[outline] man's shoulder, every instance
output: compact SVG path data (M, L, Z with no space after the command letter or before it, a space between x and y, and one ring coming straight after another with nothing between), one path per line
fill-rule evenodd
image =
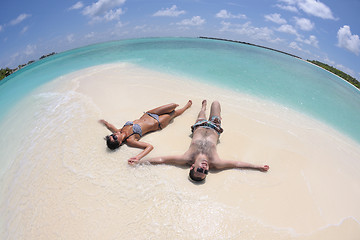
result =
M189 149L185 154L184 152L183 159L186 163L186 164L191 166L194 162L194 159L193 154L194 156L194 151L193 151Z

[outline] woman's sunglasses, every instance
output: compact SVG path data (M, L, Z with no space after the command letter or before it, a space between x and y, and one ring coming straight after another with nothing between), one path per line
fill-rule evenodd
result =
M119 140L118 139L118 137L114 134L113 134L106 136L106 140L109 140L110 138L111 135L112 137L114 140L115 141Z

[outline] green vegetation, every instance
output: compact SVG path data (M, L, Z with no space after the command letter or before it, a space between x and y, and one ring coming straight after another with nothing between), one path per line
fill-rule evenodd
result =
M32 60L30 61L26 64L19 65L17 68L13 69L7 68L3 69L3 67L0 71L0 81L11 74L20 69L36 61ZM53 52L52 53L45 55L42 56L38 59L42 59L50 56L55 54L57 53Z
M13 69L5 68L6 69L1 69L0 72L0 80L1 80L6 77L13 73L14 71Z
M359 89L360 89L360 82L356 79L345 73L333 67L321 62L314 60L307 60L307 61L325 69L329 71L342 78L353 85Z

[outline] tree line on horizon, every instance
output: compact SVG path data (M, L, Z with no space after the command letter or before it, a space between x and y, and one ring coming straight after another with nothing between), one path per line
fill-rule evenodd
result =
M336 69L336 68L326 64L319 61L313 60L307 60L307 61L316 65L326 70L331 72L345 80L359 89L360 89L360 82L356 79L340 70Z
M12 69L7 67L8 68L1 68L0 71L0 81L6 77L17 71L26 66L30 64L35 62L35 60L32 60L28 62L28 63L20 65L16 68ZM54 55L57 53L53 52L48 54L47 54L40 57L39 60L43 59L52 55Z

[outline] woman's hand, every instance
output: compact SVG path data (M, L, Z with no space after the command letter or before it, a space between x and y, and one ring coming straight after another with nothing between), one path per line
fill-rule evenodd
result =
M128 159L128 164L131 165L135 165L139 163L140 159L137 157L130 157L132 158Z

